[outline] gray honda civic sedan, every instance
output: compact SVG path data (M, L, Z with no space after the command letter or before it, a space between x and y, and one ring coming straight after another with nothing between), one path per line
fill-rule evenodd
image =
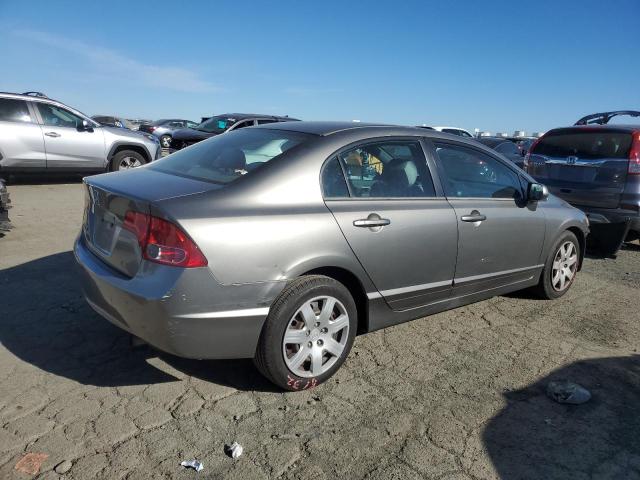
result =
M555 299L568 292L581 266L589 222L583 213L548 193L545 187L488 148L470 139L418 128L331 122L287 122L243 129L209 139L137 169L85 178L86 200L83 227L75 245L87 302L106 319L159 349L183 357L200 359L253 358L260 371L278 386L291 390L309 389L332 376L345 360L357 335L531 286L544 298Z

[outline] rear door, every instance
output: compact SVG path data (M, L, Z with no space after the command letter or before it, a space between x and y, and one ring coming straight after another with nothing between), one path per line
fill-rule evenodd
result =
M43 135L41 129L28 105L27 101L20 99L0 98L0 168L17 168L21 169L44 168L46 163Z
M43 126L47 165L47 169L58 169L56 168L75 170L92 169L103 169L106 163L106 155L103 128L94 128L90 130L82 129L83 118L67 109L51 104L36 102Z
M454 273L457 250L457 230L455 213L444 197L437 195L421 144L417 139L393 139L386 138L366 142L346 149L328 161L323 170L323 190L326 204L334 215L345 237L357 258L369 275L380 294L394 310L404 310L437 302L449 297Z
M593 127L579 127L554 130L548 133L538 142L530 153L528 169L530 174L548 187L550 191L574 205L607 208L618 208L626 180L632 137L630 131Z

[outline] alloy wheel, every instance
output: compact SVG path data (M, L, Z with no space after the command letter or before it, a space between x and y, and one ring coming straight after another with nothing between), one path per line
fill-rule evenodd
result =
M161 136L161 144L163 148L169 148L171 145L171 137L167 136L163 136L162 138Z
M349 334L349 318L346 308L338 299L330 296L320 296L307 301L299 308L290 320L284 334L282 344L282 350L285 362L289 370L294 374L300 377L316 377L328 371L342 355L346 346Z
M130 156L126 156L121 159L121 160L118 167L119 170L124 170L133 168L140 167L142 164L139 159Z
M567 241L562 244L558 250L554 258L551 275L551 283L554 289L559 292L566 290L570 286L574 279L576 273L578 260L576 247L573 242Z

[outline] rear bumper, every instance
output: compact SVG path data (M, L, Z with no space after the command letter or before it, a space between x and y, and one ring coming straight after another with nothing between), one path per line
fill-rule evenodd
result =
M211 359L249 358L254 356L261 329L268 313L271 302L279 289L271 285L260 284L229 286L219 284L208 268L182 269L154 264L147 261L136 278L128 278L112 270L87 249L82 239L77 239L74 248L74 253L80 268L85 299L94 310L115 325L137 336L160 350L185 358Z
M591 224L625 223L629 221L630 230L640 231L640 213L632 210L618 209L606 209L573 205L577 208L585 212Z

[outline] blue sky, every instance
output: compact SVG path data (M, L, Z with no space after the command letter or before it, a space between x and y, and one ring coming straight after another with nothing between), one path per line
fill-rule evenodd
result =
M147 118L178 117L193 119L229 111L286 114L304 119L373 121L386 123L448 125L494 131L538 131L573 123L582 115L603 110L640 107L640 0L438 1L298 1L134 2L130 1L36 2L0 0L0 91L40 90L90 115L98 113Z

